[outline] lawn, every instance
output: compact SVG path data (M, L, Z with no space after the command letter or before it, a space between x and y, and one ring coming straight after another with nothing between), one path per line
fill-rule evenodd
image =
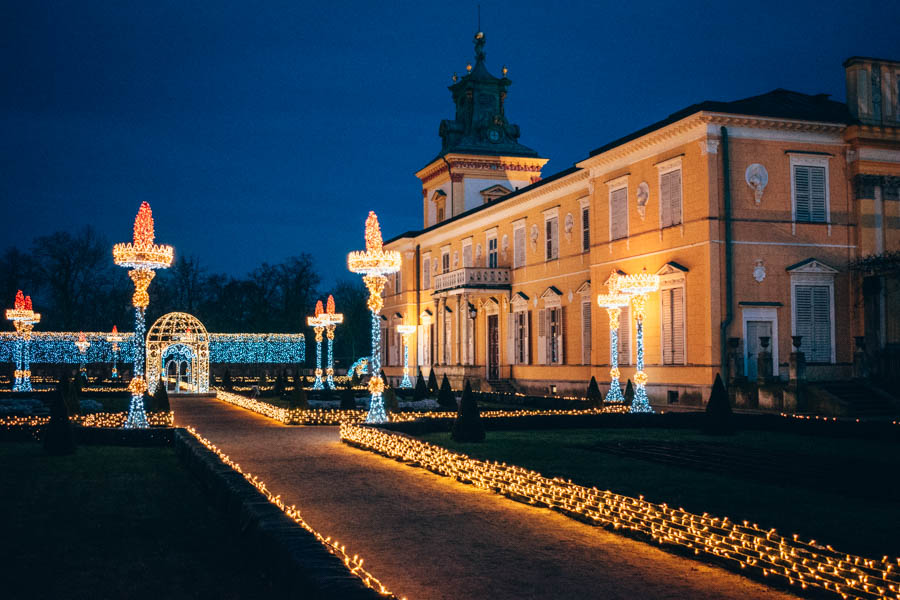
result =
M79 447L75 456L47 457L37 443L1 443L0 448L0 471L2 478L0 509L4 522L0 558L4 583L0 596L7 598L58 598L96 600L104 598L230 599L256 597L273 593L272 587L258 572L249 567L223 516L206 504L202 491L180 464L171 448Z
M489 431L484 444L457 444L445 433L425 434L422 439L480 459L502 461L538 471L545 476L568 478L579 484L633 496L643 495L650 501L682 507L690 511L757 523L763 527L775 527L783 534L795 533L833 546L838 550L879 558L883 555L900 556L900 521L897 517L896 475L900 466L900 446L888 442L796 436L765 432L743 432L727 437L711 437L685 430L576 429L535 431ZM599 444L640 441L724 444L731 451L769 454L778 460L817 464L820 470L836 465L832 476L844 482L838 489L816 489L816 485L794 483L783 478L767 481L742 475L740 467L728 472L710 472L612 454L598 449ZM862 494L859 487L869 488ZM886 495L878 495L883 487Z

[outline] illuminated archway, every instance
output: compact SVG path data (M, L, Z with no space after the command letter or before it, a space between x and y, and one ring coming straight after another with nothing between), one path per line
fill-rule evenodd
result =
M182 393L209 393L209 335L203 324L194 316L186 313L174 312L162 316L151 326L147 334L146 343L147 352L146 367L148 390L150 394L154 393L163 373L168 375L166 362L176 363L174 372L179 380L173 390Z

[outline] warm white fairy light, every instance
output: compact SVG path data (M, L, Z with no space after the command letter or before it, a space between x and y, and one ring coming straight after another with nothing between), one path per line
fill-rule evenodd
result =
M409 374L409 336L416 332L416 325L406 325L402 324L397 326L397 331L401 334L403 342L403 377L401 383L400 388L408 389L413 387Z

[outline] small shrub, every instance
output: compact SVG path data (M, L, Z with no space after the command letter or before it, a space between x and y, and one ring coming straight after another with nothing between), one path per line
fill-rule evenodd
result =
M44 449L47 454L59 456L75 453L75 444L72 429L66 404L59 387L52 393L50 419L44 432L43 441Z
M274 387L274 394L276 398L283 398L285 393L286 381L286 377L283 369L276 377Z
M354 369L350 379L350 387L353 388L359 387L361 383L361 379L359 374L358 369Z
M425 380L421 370L421 368L419 368L413 395L413 401L419 401L425 399L428 393L428 392Z
M703 432L710 434L721 435L730 434L734 432L734 426L732 418L732 411L728 394L720 375L717 373L706 409L706 416L704 420Z
M306 390L300 385L295 385L289 397L289 404L292 409L308 409L309 405Z
M393 387L386 387L383 393L384 399L384 404L385 408L388 413L397 412L399 408L396 392Z
M452 427L451 436L454 441L461 442L482 442L485 438L485 432L475 396L472 391L469 382L466 381L456 418Z
M167 390L165 384L161 382L158 384L153 397L154 410L161 411L170 411L171 409Z
M624 400L626 405L629 406L632 404L634 397L634 388L632 382L628 378L624 394Z
M438 404L443 408L449 410L458 410L456 399L446 374L444 374L438 395Z
M603 396L599 388L596 378L592 376L587 390L586 397L588 405L593 408L601 407L603 400Z
M429 393L431 397L437 396L439 390L434 368L432 366L428 379L427 388Z
M229 391L233 391L233 382L231 377L230 370L226 368L222 380L222 385L225 390Z

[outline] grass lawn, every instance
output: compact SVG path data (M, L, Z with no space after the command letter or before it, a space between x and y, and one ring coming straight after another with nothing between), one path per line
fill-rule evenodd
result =
M646 440L684 442L725 443L741 449L772 451L790 462L795 455L814 456L825 464L838 459L883 464L883 478L896 478L900 465L900 446L886 442L808 437L765 432L742 432L730 437L709 437L692 431L674 430L573 429L536 431L488 431L486 442L479 444L460 444L451 440L447 432L422 435L423 440L481 459L501 461L532 469L548 477L562 477L583 485L632 496L642 495L650 501L682 507L690 511L754 522L763 527L775 527L784 535L795 533L833 546L838 550L879 558L883 555L900 556L900 521L896 499L861 498L835 491L820 491L783 482L775 483L743 478L736 474L713 473L610 454L591 447L600 442ZM857 478L855 472L835 472L833 476L845 479L848 489L857 486L878 487L878 480Z
M256 597L273 593L269 584L258 572L244 565L246 560L222 515L206 505L202 491L180 464L171 448L79 447L74 456L48 457L38 443L0 443L0 514L4 515L0 562L3 579L0 595L5 598L57 598L97 600L103 598L229 599Z

